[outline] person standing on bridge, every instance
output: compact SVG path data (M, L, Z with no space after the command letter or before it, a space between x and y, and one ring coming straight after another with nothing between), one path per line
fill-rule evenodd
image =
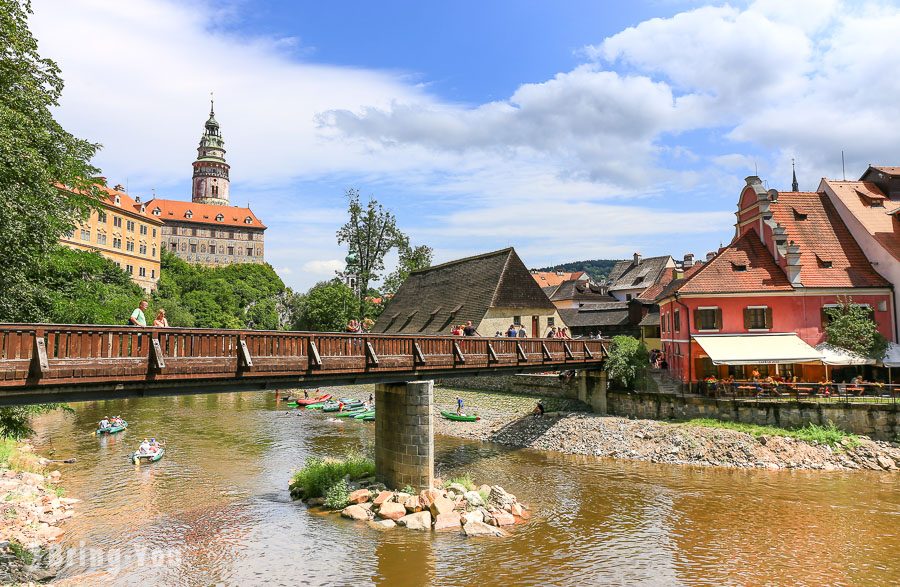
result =
M157 314L153 324L155 328L156 327L169 327L169 324L167 320L165 310L161 307L157 312Z
M517 333L518 338L527 338L528 336L527 332L524 326L523 325L519 327L518 334Z
M141 300L138 307L133 311L129 319L129 325L145 327L147 326L146 319L144 312L148 306L148 302L145 300Z
M463 328L463 332L464 336L480 336L473 324L472 320L468 320Z

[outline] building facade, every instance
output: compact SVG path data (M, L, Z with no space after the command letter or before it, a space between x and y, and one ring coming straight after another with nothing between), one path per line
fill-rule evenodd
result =
M661 341L671 374L687 384L697 382L708 376L723 377L730 374L737 379L749 379L749 372L756 369L764 376L779 370L811 382L825 376L824 366L816 358L814 346L824 342L829 308L849 301L869 308L881 334L893 340L895 319L891 284L874 269L825 194L812 192L783 192L765 189L758 177L750 176L739 198L735 239L689 277L671 281L659 295ZM739 351L741 358L719 355Z
M209 266L218 266L239 263L264 263L264 235L266 228L249 207L230 206L230 167L225 159L224 140L211 103L210 113L199 143L197 159L193 163L192 202L155 198L146 204L149 213L163 222L162 233L162 247L188 262Z
M126 194L120 185L113 187L97 186L102 196L99 209L91 211L89 218L60 240L62 244L74 249L98 252L124 270L148 293L155 289L160 275L160 252L163 221L147 212L146 205Z

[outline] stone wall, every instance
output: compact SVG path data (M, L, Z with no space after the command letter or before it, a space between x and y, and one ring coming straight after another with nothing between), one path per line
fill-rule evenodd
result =
M832 421L839 428L847 432L869 436L874 439L893 441L900 437L900 406L893 404L848 404L805 402L747 401L641 393L609 392L607 396L609 414L618 416L660 420L673 419L710 418L789 428L801 427L808 424L825 425Z
M433 402L433 380L394 384L379 384L375 386L375 401L378 417L375 422L375 459L377 479L389 488L400 489L408 485L417 491L430 488L433 484L434 464L434 439L431 406Z
M499 375L468 377L455 377L437 381L440 386L453 388L505 392L538 397L561 397L573 398L577 397L577 384L574 379L564 383L556 373L551 375L533 374L507 374Z

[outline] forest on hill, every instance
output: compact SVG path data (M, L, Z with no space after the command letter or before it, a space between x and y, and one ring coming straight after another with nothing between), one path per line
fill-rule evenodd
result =
M599 281L606 278L618 260L600 259L593 260L575 261L537 269L539 271L560 271L567 272L584 271L595 281Z

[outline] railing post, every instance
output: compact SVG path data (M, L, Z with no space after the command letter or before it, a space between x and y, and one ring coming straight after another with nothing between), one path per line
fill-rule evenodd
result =
M39 329L34 332L33 339L33 350L31 360L30 370L32 375L40 378L45 376L49 370L49 363L43 331Z
M238 342L238 363L240 368L249 369L253 367L253 362L246 341L243 337L239 337Z

